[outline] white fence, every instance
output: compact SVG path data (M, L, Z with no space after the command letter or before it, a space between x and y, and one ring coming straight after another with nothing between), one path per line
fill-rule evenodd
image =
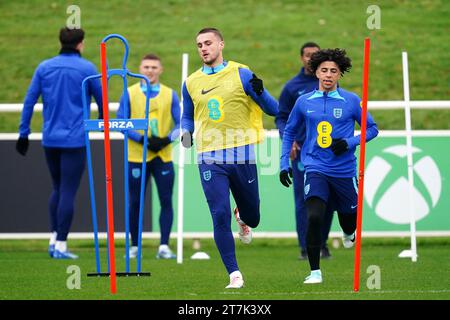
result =
M413 109L450 109L450 100L436 100L432 101L422 100L417 100L415 101L410 101L410 107ZM405 101L401 100L393 100L391 101L368 101L368 108L372 110L387 110L404 109L405 105ZM18 103L5 103L0 105L0 112L21 112L24 104ZM110 102L110 111L117 111L119 103L115 102ZM42 111L43 107L42 103L37 103L34 108L35 111ZM97 110L96 104L92 102L91 106L91 110Z
M416 101L410 101L410 107L413 109L450 109L450 100L439 100L431 101L420 100ZM368 101L368 108L371 110L393 110L405 108L405 101L398 100L396 101ZM411 133L413 137L436 136L443 136L450 137L450 130L413 130ZM35 233L29 234L0 234L0 239L14 239L18 238L23 239L28 237L33 238L48 238L48 233L39 234ZM379 232L363 232L364 237L394 236L401 237L409 236L409 232L387 232L381 231ZM292 238L296 236L296 232L256 232L255 237L285 237ZM16 103L9 103L7 104L0 104L0 113L15 112L21 112L24 104ZM402 130L381 130L379 136L400 137L406 137L406 131ZM187 238L208 238L212 237L212 233L204 232L198 232L190 233L188 232L183 235ZM418 231L417 236L448 236L449 232L422 232ZM18 133L0 133L0 140L13 140L17 139ZM89 233L71 233L74 238L89 238L93 235ZM160 233L154 232L144 233L144 237L149 238L158 238ZM34 133L30 135L30 140L39 140L43 137L41 133ZM103 133L90 133L93 139L103 140ZM265 133L271 137L278 137L278 130L269 130ZM112 132L111 139L123 139L122 134ZM40 102L34 106L34 111L41 112L43 107ZM117 111L118 103L110 103L110 111ZM339 237L341 233L335 232L330 232L330 238ZM97 106L92 102L90 110L96 110ZM171 233L171 237L175 238L175 233ZM123 237L123 233L117 237Z

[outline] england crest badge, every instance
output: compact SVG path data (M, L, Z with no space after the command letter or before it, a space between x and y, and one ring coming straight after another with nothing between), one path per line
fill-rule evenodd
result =
M211 171L209 170L203 172L203 177L204 181L208 181L210 180L212 175L211 176Z
M334 107L333 112L334 117L338 119L342 117L342 108L335 108Z

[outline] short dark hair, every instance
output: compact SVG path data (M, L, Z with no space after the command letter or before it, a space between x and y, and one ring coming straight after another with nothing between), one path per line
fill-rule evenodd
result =
M320 50L314 53L311 57L309 63L310 69L314 74L322 62L332 61L337 64L341 73L343 74L351 69L352 65L351 64L351 59L346 56L346 51L343 49L338 48L334 49L326 49Z
M307 42L303 44L300 49L300 54L302 57L304 53L304 49L307 48L318 48L320 51L320 47L317 43L313 42Z
M148 54L146 54L141 60L141 61L146 60L156 60L161 62L161 59L156 54L150 53Z
M79 28L80 29L70 29L66 27L60 29L59 38L62 47L65 48L75 49L77 45L83 41L85 33L84 33L83 29Z
M221 41L225 40L223 38L223 37L221 33L218 29L210 27L208 27L200 30L197 34L197 36L201 34L209 33L213 33L220 38Z

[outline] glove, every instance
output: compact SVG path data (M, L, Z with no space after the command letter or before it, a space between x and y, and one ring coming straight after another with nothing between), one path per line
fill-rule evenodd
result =
M337 156L341 155L342 154L348 150L349 148L347 141L344 139L341 138L337 139L333 139L331 146L331 149L333 153Z
M292 170L292 168L289 168L287 172L287 170L282 170L279 175L280 181L285 187L289 187L292 183L291 179L289 179L293 177Z
M250 83L254 92L259 96L263 93L264 90L263 83L262 79L260 79L254 74L253 73L253 77L250 81Z
M169 137L159 138L161 137L153 137L153 136L148 138L148 142L147 147L150 151L155 152L155 153L159 151L169 144L171 143L171 141Z
M17 152L23 156L25 156L27 152L29 145L29 141L28 137L19 137L19 138L16 143L16 148Z
M187 131L183 133L181 137L181 141L182 145L186 148L191 148L193 144L193 140L192 133L188 131Z

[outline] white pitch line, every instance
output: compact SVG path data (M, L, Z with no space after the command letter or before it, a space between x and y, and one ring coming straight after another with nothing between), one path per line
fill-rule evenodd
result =
M49 239L51 233L47 232L43 232L39 233L0 233L0 240L8 240L43 239ZM362 234L363 238L405 237L409 237L409 231L363 231ZM296 238L297 236L296 232L253 232L253 238ZM441 231L436 230L434 231L417 231L417 237L450 237L450 231L443 230ZM213 232L184 232L184 238L189 239L213 239ZM70 235L71 239L93 239L93 232L71 232ZM160 239L160 232L143 232L143 239ZM329 235L330 238L340 238L343 232L339 231L331 231ZM115 238L121 239L125 238L125 232L115 232ZM98 235L99 239L106 239L106 232L99 232ZM172 232L169 238L176 238L176 233ZM238 237L237 233L234 233L234 237Z
M446 289L440 290L379 290L373 289L375 290L365 291L357 293L351 290L345 291L329 291L307 292L275 292L271 293L267 292L223 292L219 294L228 295L315 295L336 294L350 294L348 293L356 294L367 294L365 293L374 294L401 293L428 293L435 294L446 293L450 293L450 290Z

